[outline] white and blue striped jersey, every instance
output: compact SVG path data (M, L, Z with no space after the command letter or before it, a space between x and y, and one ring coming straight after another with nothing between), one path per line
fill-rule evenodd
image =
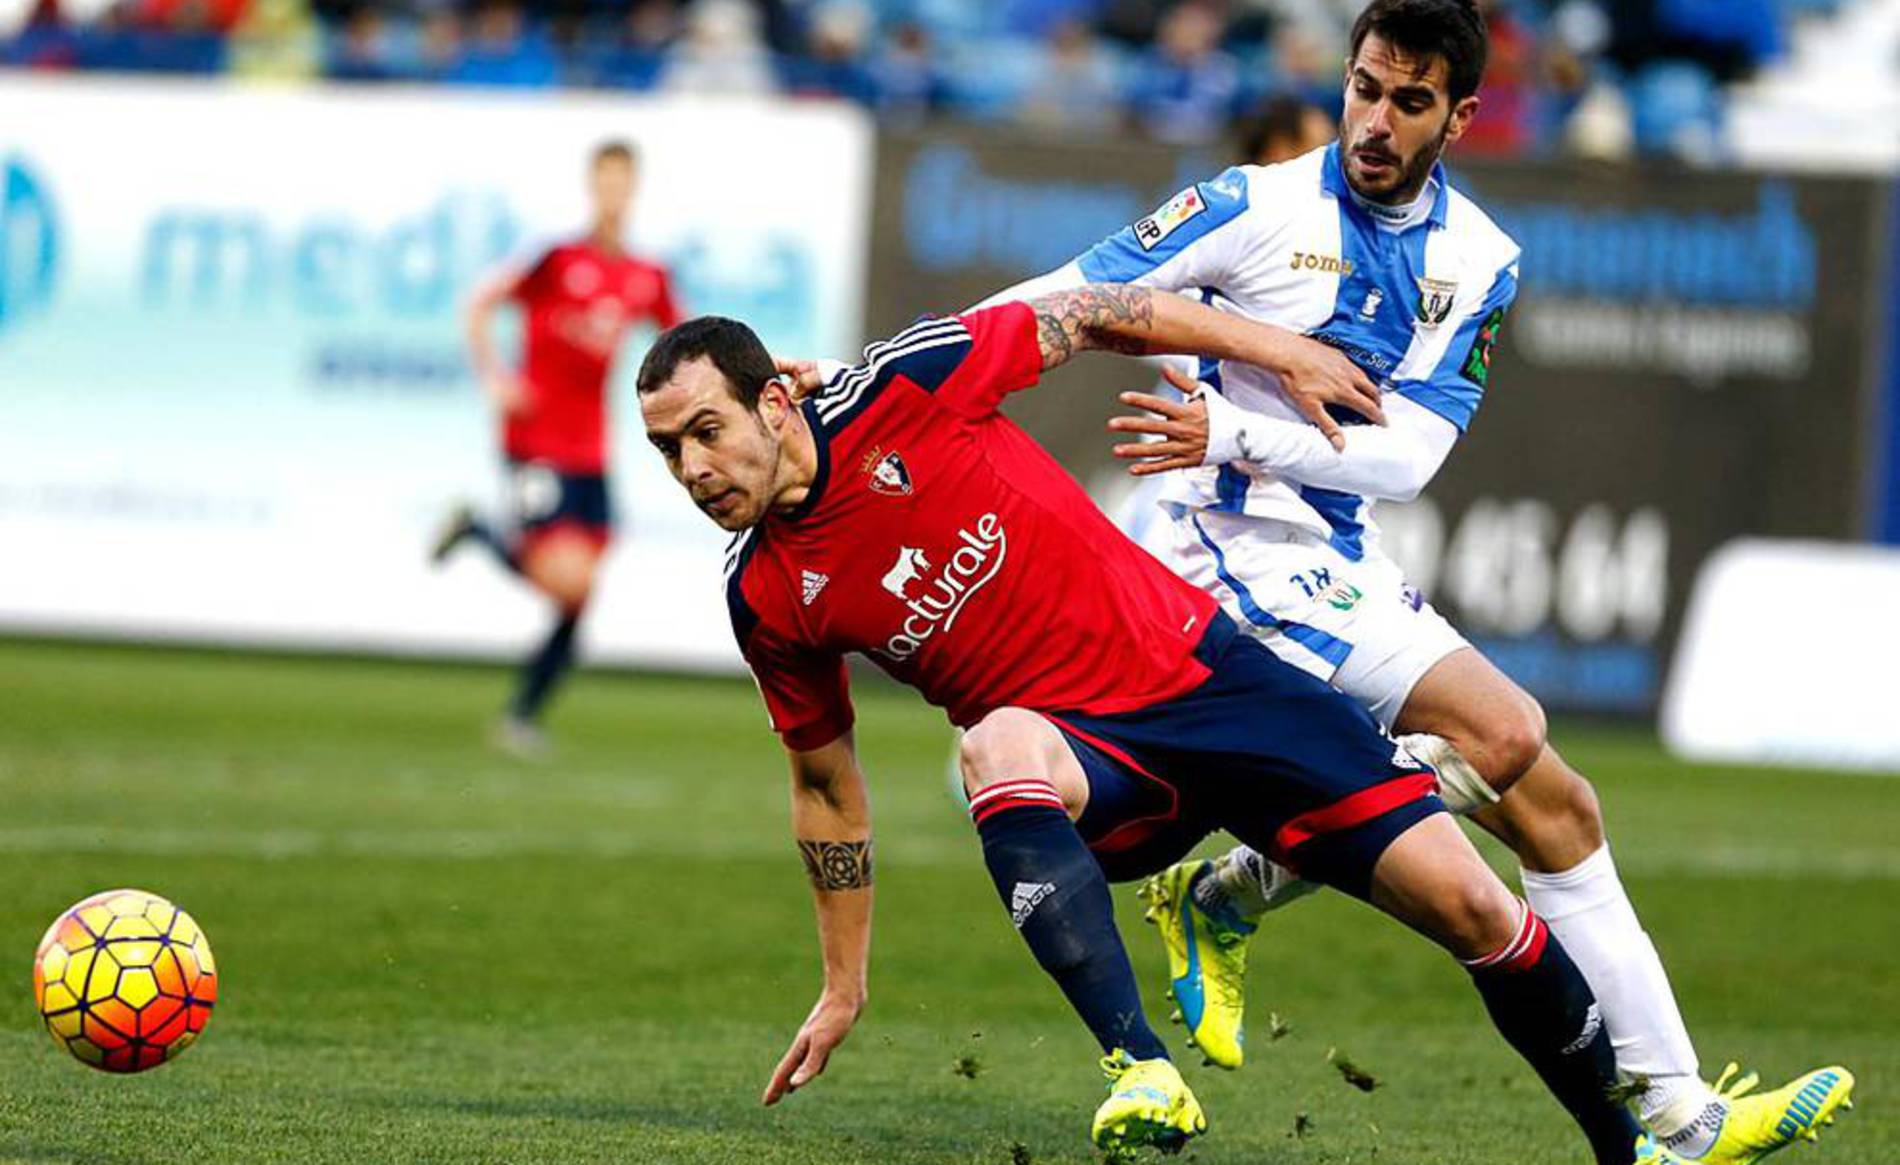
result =
M1181 192L1154 214L1112 235L1078 257L1063 274L1093 282L1133 283L1189 294L1220 308L1322 340L1347 354L1388 393L1398 393L1465 431L1485 392L1492 345L1517 286L1519 247L1437 169L1429 186L1430 210L1391 222L1353 196L1344 178L1336 144L1278 165L1236 167ZM1171 474L1164 502L1291 523L1326 539L1349 560L1359 561L1376 538L1365 496L1286 481L1261 468L1236 464ZM1203 363L1199 376L1245 410L1302 423L1270 372L1248 365Z

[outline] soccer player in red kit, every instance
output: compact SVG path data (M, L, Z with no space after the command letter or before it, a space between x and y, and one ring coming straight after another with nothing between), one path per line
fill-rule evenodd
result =
M1100 1044L1111 1085L1091 1134L1111 1154L1146 1144L1173 1150L1206 1127L1202 1111L1147 1022L1113 915L1108 883L1159 871L1216 828L1228 831L1312 878L1368 901L1436 941L1465 964L1495 1023L1581 1125L1600 1164L1637 1161L1638 1126L1614 1098L1614 1057L1588 985L1546 926L1496 878L1443 809L1432 772L1395 745L1357 704L1240 633L1216 602L1128 541L1043 449L999 413L1001 400L1084 348L1183 353L1278 367L1308 340L1162 292L1095 284L957 317L928 318L827 375L802 403L750 328L709 316L664 333L644 360L637 383L648 436L700 509L735 538L726 587L734 628L792 764L793 830L815 888L825 987L764 1091L768 1105L819 1075L865 1003L872 899L871 823L865 782L854 753L844 654L858 652L944 709L964 731L959 763L986 864L1013 924ZM1646 1144L1642 1161L1672 1161Z
M504 524L489 524L465 506L452 516L433 553L438 563L464 540L477 541L553 603L556 619L546 639L526 661L499 733L499 742L512 751L534 753L543 747L537 721L548 697L573 660L578 623L593 591L598 566L611 534L607 392L615 355L629 328L645 320L667 329L681 320L667 271L626 251L623 239L638 169L632 146L608 142L594 152L590 175L593 221L587 236L551 247L529 267L506 271L478 290L469 309L468 332L473 368L500 414L511 514ZM496 358L489 331L495 310L511 302L524 313L525 348L519 373Z

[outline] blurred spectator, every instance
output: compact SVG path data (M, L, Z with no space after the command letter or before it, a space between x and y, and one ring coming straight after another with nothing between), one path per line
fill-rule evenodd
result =
M57 0L51 7L56 10L58 21L69 28L82 28L99 22L113 9L120 6L122 0Z
M391 65L386 26L380 10L372 4L361 4L349 17L340 35L333 39L328 52L325 68L326 75L337 80L365 82L387 81L394 78L395 72Z
M1217 141L1235 113L1280 94L1293 104L1273 107L1291 120L1270 130L1271 150L1290 149L1339 113L1347 30L1366 0L0 0L0 66L229 73L290 80L321 74L349 81L423 79L497 86L592 85L729 95L789 92L859 101L887 122L915 123L941 110L974 121L1015 121L1074 134L1107 134L1131 124L1164 141L1203 146ZM1555 147L1610 158L1638 151L1717 161L1726 149L1728 86L1787 51L1789 15L1863 11L1880 0L1479 0L1491 31L1491 59L1478 116L1464 140L1468 152L1514 156Z
M1565 0L1551 13L1538 49L1541 60L1536 137L1543 148L1576 144L1593 137L1588 156L1603 158L1617 157L1615 141L1601 137L1603 131L1612 128L1603 119L1619 112L1613 104L1602 100L1600 94L1614 92L1595 64L1610 36L1606 18L1592 0ZM1623 149L1627 149L1627 108L1621 110L1625 124ZM1592 123L1587 127L1573 125L1581 117Z
M1708 70L1688 61L1660 61L1643 68L1630 87L1633 109L1633 125L1636 148L1644 154L1673 156L1699 165L1718 161L1721 147L1721 97Z
M697 0L688 11L686 35L665 63L658 83L667 91L725 95L771 93L777 86L769 55L762 41L758 11L744 0Z
M187 35L221 34L230 32L247 9L249 0L137 0L133 21L147 29L164 29Z
M760 36L769 52L784 55L795 55L803 49L806 29L803 13L812 6L812 0L740 0L756 13Z
M1130 96L1139 121L1151 134L1164 141L1190 143L1212 141L1230 118L1239 94L1240 80L1236 62L1220 48L1225 25L1221 10L1210 0L1185 0L1164 14L1157 32L1157 44L1140 58Z
M1046 40L1055 36L1064 28L1080 24L1092 26L1099 17L1103 6L1102 0L998 0L997 7L1001 9L999 31L1006 35L1034 40Z
M457 63L444 74L444 80L464 84L515 87L542 87L556 83L559 63L543 32L528 29L523 11L514 0L483 0L470 21L469 34Z
M1534 93L1533 88L1537 66L1535 45L1530 30L1494 0L1486 0L1481 4L1490 38L1488 65L1479 91L1480 105L1458 147L1465 155L1512 155L1524 152L1533 142Z
M1051 27L1042 69L1023 97L1019 115L1024 122L1047 128L1075 131L1100 132L1112 129L1120 119L1119 87L1116 66L1089 26L1079 20L1070 20Z
M1749 77L1764 62L1784 52L1780 23L1774 0L1657 0L1658 22L1664 35L1692 48L1721 81L1732 81Z
M914 124L942 107L947 99L947 89L927 31L919 22L905 22L897 27L881 50L873 58L870 64L877 109L886 118L897 122Z
M875 83L865 57L872 21L871 12L855 0L828 0L812 16L807 56L786 59L783 69L786 86L793 93L838 96L869 105L875 103Z
M1622 91L1613 84L1599 81L1587 90L1566 120L1564 143L1570 152L1581 157L1605 161L1620 161L1628 158L1635 147L1631 109Z
M880 0L886 15L905 23L913 23L921 27L932 42L940 47L961 41L993 37L996 33L994 5L967 0Z
M1137 48L1149 45L1155 38L1164 4L1159 0L1105 0L1099 24L1105 36L1128 46Z
M1344 40L1317 23L1293 22L1279 26L1274 43L1274 66L1276 89L1328 112L1328 117L1336 117L1343 107L1346 48Z
M565 55L571 80L576 83L639 90L651 88L656 82L664 61L664 54L681 32L681 18L678 4L671 0L634 0L609 35L598 35L586 28Z
M1244 162L1259 165L1269 165L1295 158L1330 143L1336 135L1334 121L1325 109L1290 95L1283 95L1271 99L1242 121L1239 128L1239 156Z
M1729 82L1747 78L1763 61L1780 54L1783 48L1779 15L1772 0L1603 0L1614 31L1609 55L1631 75L1658 61L1690 62L1710 73L1714 80Z
M681 15L676 0L636 0L628 9L624 25L625 46L634 51L656 54L661 53L675 41L681 32Z
M82 31L77 41L76 63L80 68L171 73L212 73L222 71L225 63L225 39L207 24L211 11L193 2L166 6L161 19L158 7L142 5L136 0L121 0L104 12L96 24Z
M462 25L455 12L447 8L436 8L426 14L420 27L419 42L413 68L420 76L432 79L445 77L460 64L462 49Z
M24 14L19 27L10 31L10 40L0 46L0 65L38 69L64 69L74 67L78 61L77 35L64 19L57 0L36 0Z
M323 57L321 33L307 0L253 0L231 35L230 68L234 74L252 79L278 81L299 81L314 78L322 71Z

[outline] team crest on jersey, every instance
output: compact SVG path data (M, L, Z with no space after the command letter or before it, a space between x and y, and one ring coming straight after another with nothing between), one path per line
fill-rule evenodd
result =
M1190 186L1176 195L1150 216L1135 223L1132 229L1135 237L1144 250L1151 250L1182 225L1207 210L1207 205L1197 186Z
M909 496L915 488L908 468L898 452L883 453L882 448L874 448L864 459L862 468L869 478L869 486L875 492L888 496Z
M1422 327L1432 328L1442 324L1450 316L1458 287L1457 282L1421 277L1416 280L1419 290L1419 297L1417 303L1417 320Z

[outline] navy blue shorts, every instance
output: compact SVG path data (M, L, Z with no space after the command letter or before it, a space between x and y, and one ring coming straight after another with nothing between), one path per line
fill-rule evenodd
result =
M561 529L575 530L602 547L608 541L614 524L607 478L600 474L569 474L548 463L510 459L507 464L508 490L513 519L525 542Z
M1212 673L1200 686L1180 697L1136 711L1101 716L1045 714L1063 733L1089 780L1090 798L1076 826L1113 882L1142 877L1172 865L1214 830L1223 830L1307 878L1365 898L1375 862L1391 842L1416 823L1444 810L1432 769L1406 754L1358 704L1315 677L1277 658L1222 614L1213 621L1196 654Z

